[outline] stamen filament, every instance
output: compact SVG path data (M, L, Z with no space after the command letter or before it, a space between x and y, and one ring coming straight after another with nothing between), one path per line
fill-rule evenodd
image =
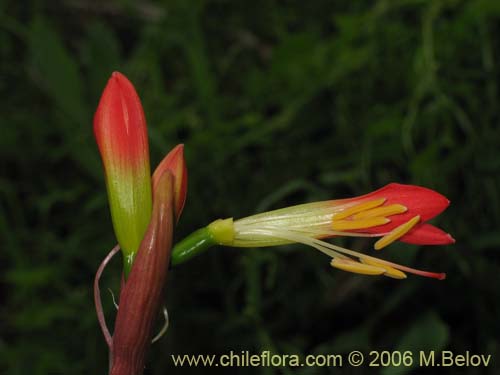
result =
M351 232L337 231L325 229L320 230L311 228L290 228L291 231L296 232L308 234L312 234L315 236L310 236L316 238L337 236L348 237L364 237L369 238L380 237L386 234L372 233L361 233Z
M320 228L321 229L316 229L312 227L290 227L285 230L292 232L299 233L305 235L312 238L317 238L337 236L348 237L367 237L365 238L381 237L387 233L383 234L375 233L366 233L346 232ZM282 228L275 226L256 226L238 225L239 223L235 221L236 229L236 233L244 233L258 229L270 229L274 230Z
M281 239L292 242L300 243L314 248L325 254L332 258L352 260L349 256L356 258L365 263L371 262L376 265L384 268L388 276L395 277L397 273L391 270L387 271L388 267L398 270L426 277L442 280L446 278L446 273L436 273L419 270L408 267L373 257L336 245L311 237L291 232L282 228L270 227L254 229L245 233L245 236L259 235L267 237L271 239Z
M374 249L379 250L387 246L395 241L404 235L412 229L420 220L420 215L417 215L405 223L395 228L391 232L380 239L374 244Z
M357 258L361 260L366 260L373 261L378 263L382 266L390 266L399 270L421 276L442 280L446 278L446 273L437 273L425 271L420 270L401 265L388 261L380 259L363 254L357 252L346 248L323 241L319 240L314 240L315 243L319 243L320 245L328 248L336 252L351 256Z
M374 200L373 200L357 204L344 210L343 211L333 215L332 220L339 220L344 219L354 214L367 210L380 206L386 201L386 198L382 198Z
M394 204L386 206L378 207L373 209L360 212L354 215L353 218L355 220L373 217L385 217L406 212L407 211L407 207L403 205L399 204Z

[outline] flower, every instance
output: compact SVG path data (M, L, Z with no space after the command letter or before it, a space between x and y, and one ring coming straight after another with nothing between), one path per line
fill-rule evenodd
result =
M329 256L333 267L356 273L376 275L384 275L395 278L406 278L405 272L440 279L445 278L445 274L421 271L363 254L323 241L326 238L338 236L369 237L381 237L375 244L375 249L379 250L398 240L412 244L431 245L454 243L454 239L442 230L426 222L442 212L450 204L446 198L433 190L418 186L393 183L371 193L354 198L309 203L276 210L255 215L234 221L233 219L217 220L207 226L205 235L212 243L236 247L262 247L296 243L301 243L312 247ZM174 248L172 258L174 264L181 263L183 252ZM197 253L191 249L186 255Z
M174 214L178 221L185 202L187 190L187 172L182 143L170 151L161 162L151 178L146 120L140 100L132 83L122 73L114 72L105 87L94 118L94 132L104 166L107 189L113 225L117 239L124 256L125 275L128 275L151 218L153 198L152 193L159 185L159 178L168 170L173 176Z

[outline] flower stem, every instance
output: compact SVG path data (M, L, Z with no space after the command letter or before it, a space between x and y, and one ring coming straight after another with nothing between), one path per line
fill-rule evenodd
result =
M204 227L195 231L183 239L175 245L172 251L171 258L171 265L176 266L180 264L185 262L195 256L205 251L216 244L216 242L212 234L207 227Z

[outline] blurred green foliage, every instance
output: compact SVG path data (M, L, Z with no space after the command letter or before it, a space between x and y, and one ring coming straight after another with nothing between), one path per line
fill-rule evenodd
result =
M255 212L310 201L359 195L392 181L419 184L436 189L450 198L453 204L436 222L456 237L456 246L419 248L395 244L381 255L420 268L448 272L445 282L412 277L404 281L358 276L330 269L324 256L300 246L249 250L217 248L170 273L167 300L172 323L167 336L152 348L146 374L205 373L210 369L174 369L169 353L217 353L270 350L282 354L346 353L350 350L449 350L493 355L489 368L461 368L464 374L495 374L500 366L500 255L500 155L500 75L500 2L492 0L264 1L45 1L5 1L0 1L0 82L2 131L0 137L0 288L0 374L103 374L107 367L107 350L95 317L91 287L96 267L115 242L107 205L102 169L92 133L92 114L111 71L120 70L134 82L142 99L149 125L152 166L177 143L185 142L190 184L187 204L176 234L179 238L219 217L242 217ZM320 368L240 369L240 373L284 374L365 373L368 367L337 369ZM115 260L102 281L103 288L118 289L121 261ZM371 253L371 240L335 240L342 244ZM114 311L110 295L102 293L110 324ZM409 373L411 369L387 369L384 374ZM413 373L444 373L439 369L416 369Z

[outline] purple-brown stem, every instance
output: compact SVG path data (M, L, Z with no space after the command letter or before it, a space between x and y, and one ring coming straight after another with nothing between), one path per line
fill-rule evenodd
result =
M141 375L143 372L146 354L151 342L153 324L162 301L162 293L166 280L172 242L173 224L173 179L170 172L166 171L160 178L153 200L153 210L150 224L142 241L131 271L127 280L121 289L119 305L112 342L111 354L112 364L111 375Z

